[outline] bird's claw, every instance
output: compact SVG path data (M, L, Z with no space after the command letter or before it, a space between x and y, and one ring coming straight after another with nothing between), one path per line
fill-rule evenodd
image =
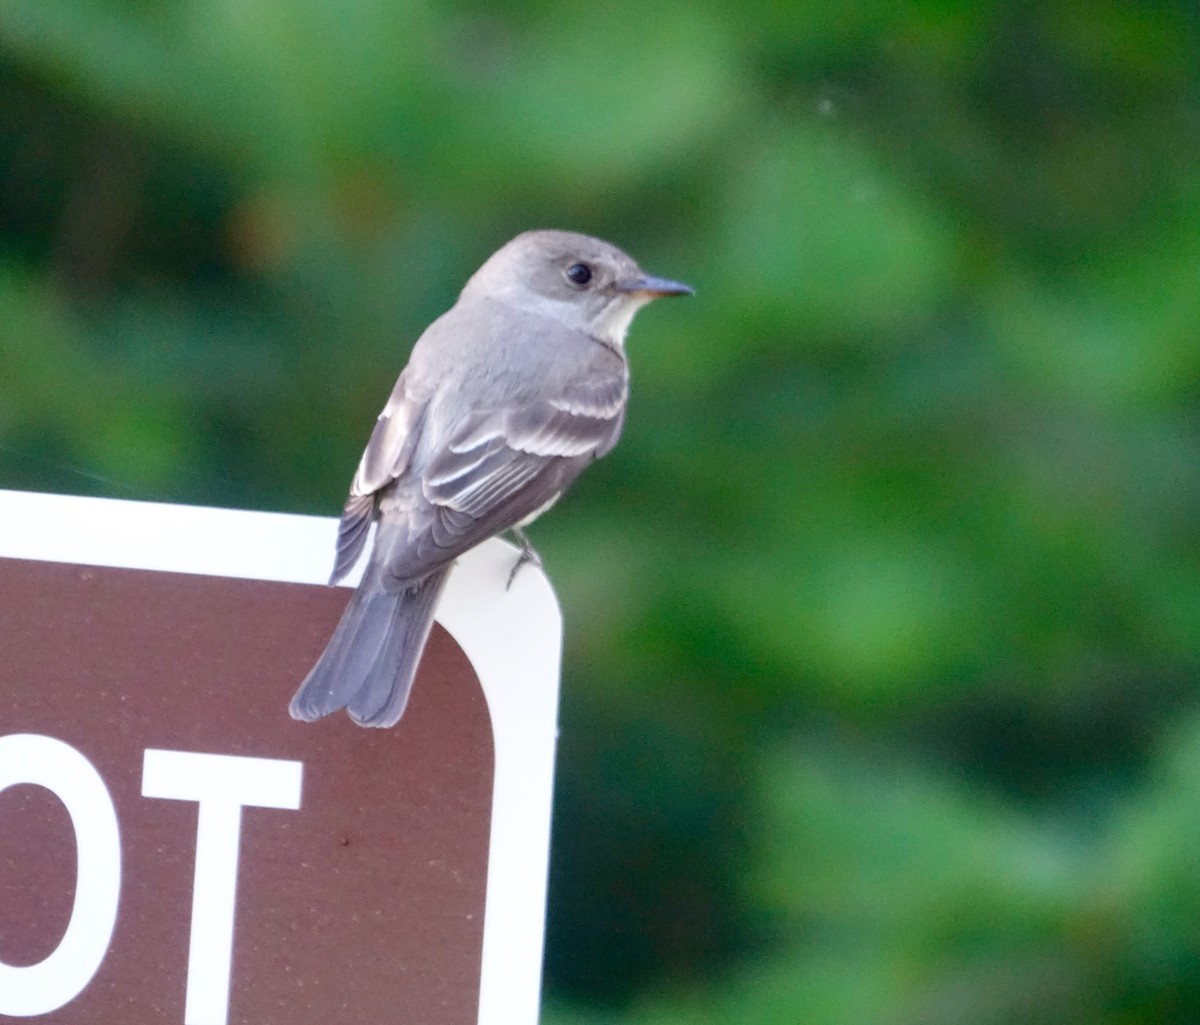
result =
M521 547L520 553L509 574L506 585L506 590L510 589L517 574L523 566L530 563L540 568L543 564L540 556L533 547L525 533L519 527L513 527L511 532Z

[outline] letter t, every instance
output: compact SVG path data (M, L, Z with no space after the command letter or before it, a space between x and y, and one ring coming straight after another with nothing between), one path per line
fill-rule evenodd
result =
M146 797L199 802L195 868L184 1025L226 1025L228 1013L242 808L247 806L294 810L300 808L302 763L282 760L148 749L144 753L142 794Z

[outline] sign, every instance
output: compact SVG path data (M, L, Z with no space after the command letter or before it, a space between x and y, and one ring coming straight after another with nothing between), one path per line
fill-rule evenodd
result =
M341 714L308 725L289 718L287 701L332 632L350 591L322 585L334 547L335 520L0 491L0 1019L108 1025L142 1022L223 1025L228 1023L483 1025L537 1022L562 622L548 582L529 565L505 589L516 550L495 540L462 557L450 577L405 718L391 731L359 728Z

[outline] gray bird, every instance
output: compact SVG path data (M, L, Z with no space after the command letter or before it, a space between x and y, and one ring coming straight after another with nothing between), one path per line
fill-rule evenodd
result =
M292 717L309 722L345 707L354 723L389 728L402 717L432 623L436 604L454 559L499 532L512 530L524 549L515 569L534 555L520 528L551 506L585 467L614 448L622 429L629 387L624 338L636 310L657 297L692 293L688 285L647 275L623 251L599 239L564 231L533 231L519 235L491 256L467 283L454 306L420 336L362 455L340 522L332 584L344 577L362 554L372 521L378 526L366 571L326 648L289 705Z

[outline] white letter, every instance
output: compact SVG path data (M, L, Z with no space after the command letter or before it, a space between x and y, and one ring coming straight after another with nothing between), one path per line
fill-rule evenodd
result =
M14 967L0 962L0 1016L27 1017L51 1013L69 1002L88 985L106 954L116 918L120 885L120 842L115 810L105 784L89 761L70 745L53 738L28 733L0 737L0 791L17 784L34 784L50 790L64 805L74 829L77 859L77 878L72 914L58 947L40 963L25 967Z
M248 806L295 810L300 807L302 766L301 762L147 749L144 758L142 794L147 797L199 802L191 927L184 1025L225 1025L228 1015L238 859L242 807Z

